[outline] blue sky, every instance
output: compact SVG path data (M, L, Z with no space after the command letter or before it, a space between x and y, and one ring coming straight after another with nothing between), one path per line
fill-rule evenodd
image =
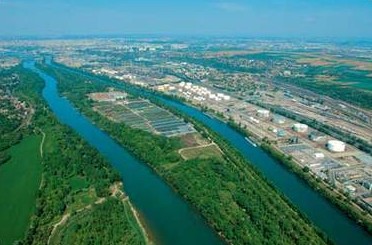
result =
M357 37L372 38L372 0L235 0L231 1L217 0L190 0L186 1L176 0L120 0L0 0L0 36L36 35L65 35L124 34L166 34L189 35L230 35L288 37L339 37L350 38Z

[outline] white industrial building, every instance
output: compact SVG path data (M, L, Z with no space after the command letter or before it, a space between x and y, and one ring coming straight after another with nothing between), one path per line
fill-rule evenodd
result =
M324 154L320 152L317 152L313 154L314 158L317 159L323 159L325 157Z
M292 127L292 129L296 132L304 133L305 132L308 130L308 125L300 123L295 123Z
M267 117L265 118L269 117L270 113L270 111L265 109L258 109L257 111L257 115L260 117Z
M346 147L346 144L344 142L337 140L329 140L326 145L326 146L329 151L336 152L344 152Z
M256 123L257 125L260 121L253 117L249 117L249 119L250 121Z

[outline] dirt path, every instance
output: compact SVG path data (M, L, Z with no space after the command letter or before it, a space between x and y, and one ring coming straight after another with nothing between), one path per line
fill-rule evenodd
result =
M202 145L189 147L183 148L178 150L178 153L180 154L183 152L181 151L192 149L202 148L214 145L216 144L213 142L208 144Z
M43 135L42 140L40 146L40 154L43 159L43 148L45 140L46 135L39 127L39 130L42 134Z
M121 182L115 184L110 188L112 193L111 196L115 196L120 199L121 199L123 203L127 202L130 208L132 213L136 220L136 222L141 231L142 235L144 236L145 242L147 245L153 244L149 238L149 236L144 226L143 226L138 213L133 206L130 201L128 196L126 196L122 189L123 186Z
M65 224L70 216L70 213L67 213L63 215L61 220L57 223L53 225L53 229L48 239L47 245L48 244L50 244L50 241L58 227L59 226Z
M42 157L41 163L43 163L43 150L46 134L39 128L35 128L40 131L42 135L42 139L40 144L40 148L39 148L41 159ZM41 174L41 179L39 187L39 190L41 190L44 183L44 173Z
M125 200L128 204L134 217L135 217L137 224L141 230L142 235L143 234L145 241L146 244L149 245L153 244L151 240L150 241L149 236L146 230L142 224L140 219L139 216L138 212L135 210L128 197L127 197L122 201L125 202Z

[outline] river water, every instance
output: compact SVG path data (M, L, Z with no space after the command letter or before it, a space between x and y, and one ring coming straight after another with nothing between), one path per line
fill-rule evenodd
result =
M60 121L73 129L94 147L119 171L124 183L124 188L130 199L145 221L146 225L151 231L153 237L157 244L173 245L176 244L224 244L217 235L205 222L200 215L177 194L159 177L146 165L136 159L112 139L93 124L86 118L76 111L70 102L64 98L60 97L57 90L57 83L55 79L36 68L33 62L25 62L24 67L30 69L35 72L46 82L42 94L52 110Z
M254 147L245 140L244 136L239 133L218 119L209 117L197 109L173 100L161 97L130 86L121 85L127 89L140 94L146 97L151 97L159 99L165 104L181 111L205 124L227 140L242 153L244 157L260 171L270 181L304 214L317 226L331 238L337 244L372 244L372 237L358 225L328 201L310 187L298 177L271 157L258 147ZM141 206L148 206L141 203L150 200L143 197L142 191L150 191L152 186L143 189L137 186L139 181L133 178L148 178L143 174L136 173L134 176L126 172L128 168L132 171L140 169L162 186L162 196L156 196L152 198L158 199L165 198L165 203L170 198L165 195L175 196L169 188L146 167L134 159L126 152L118 146L107 136L74 110L69 102L59 97L56 88L56 81L51 77L36 70L46 81L47 85L43 93L44 96L52 108L62 121L75 129L85 138L105 155L122 174L126 191L135 204L142 213L148 223L155 225L158 221L152 220L163 216L150 213ZM190 211L189 207L176 197L174 197L180 204L173 210L175 217L181 216L185 219L184 215L190 215L189 219L199 221L197 222L203 229L195 237L204 238L196 243L188 243L192 240L185 241L185 244L211 244L220 242L212 235L213 233L203 223L197 215ZM127 160L117 159L118 158L107 154L117 154L111 149L101 149L106 147L99 143L94 143L97 139L96 133L114 144L115 150L124 151ZM171 242L172 240L164 239L163 235L169 238L165 229L172 229L167 222L162 233L157 233L156 227L150 226L158 236L160 241L167 241ZM77 127L80 121L84 121L84 124L89 124L88 128L94 128L94 132L90 132L86 136L84 127ZM94 79L98 82L107 82L84 73L78 72L81 75ZM125 162L136 162L128 166L123 166ZM187 230L187 232L194 234L194 230ZM205 232L209 234L204 236L200 234ZM69 69L64 69L71 72L77 72ZM178 226L181 221L174 223ZM178 235L171 237L175 239ZM177 214L178 211L184 214ZM162 200L157 200L157 202L162 202ZM74 116L70 115L72 112ZM68 119L71 117L75 119Z

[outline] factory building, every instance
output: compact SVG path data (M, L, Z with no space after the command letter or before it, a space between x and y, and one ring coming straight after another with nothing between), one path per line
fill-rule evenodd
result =
M344 142L337 140L329 140L326 145L327 149L332 152L344 152L346 147L346 144Z
M309 139L316 142L321 141L325 139L325 135L320 133L316 131L312 131L309 135Z
M372 180L363 180L362 185L364 187L368 190L371 191L372 189Z
M257 125L260 121L257 119L253 117L249 117L249 119L250 121L256 123Z
M324 154L320 152L317 152L313 154L314 158L317 159L323 159L325 157Z
M308 125L299 123L295 123L292 127L292 129L296 132L305 133L308 129Z
M285 118L282 116L278 115L274 115L272 121L277 124L284 124L285 122Z
M280 137L285 137L286 135L286 131L285 131L281 129L277 131L277 136Z
M346 185L345 188L346 191L350 193L355 193L357 189L352 185Z
M270 113L270 111L265 109L258 109L257 112L257 116L262 117L262 118L265 117L265 118L269 117Z

